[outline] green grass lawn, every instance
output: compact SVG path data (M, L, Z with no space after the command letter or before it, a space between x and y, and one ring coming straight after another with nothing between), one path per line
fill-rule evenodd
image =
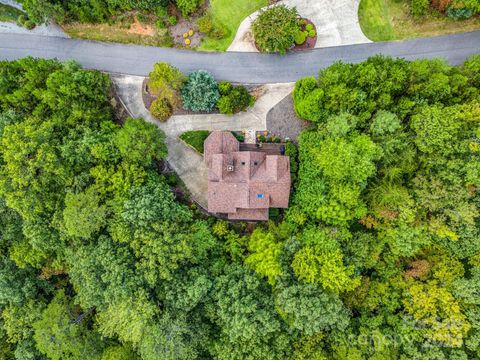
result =
M211 0L209 10L215 20L224 25L227 29L225 37L219 40L207 38L204 39L198 49L199 50L212 51L225 51L233 40L241 22L249 15L263 7L268 5L268 0Z
M405 0L361 0L359 8L359 19L362 30L367 37L373 41L382 41L408 39L409 38L431 36L470 31L480 29L480 18L476 17L467 20L457 21L452 20L442 14L431 14L419 20L413 18L410 13L409 1Z
M180 135L180 139L184 141L186 143L191 146L197 151L202 154L203 154L204 148L204 143L205 139L209 136L210 132L211 131L203 130L195 130L193 131L188 131Z
M18 9L8 5L0 4L0 21L5 22L16 22L18 17L23 14L25 14L20 10L18 10Z

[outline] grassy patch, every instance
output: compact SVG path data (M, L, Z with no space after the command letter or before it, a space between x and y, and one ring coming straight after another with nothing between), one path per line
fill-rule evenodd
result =
M5 22L16 22L18 17L23 14L24 15L26 14L25 13L18 9L8 5L2 4L0 4L0 21Z
M98 41L116 42L123 43L128 43L151 46L170 47L172 46L172 40L167 29L154 29L151 27L151 33L147 34L132 31L130 27L119 23L111 25L105 24L93 24L69 23L62 26L65 32L72 37Z
M180 135L180 139L184 141L186 143L191 146L198 152L202 154L203 154L204 148L204 143L205 139L209 136L210 132L211 131L205 130L195 130L193 131L188 131Z
M213 51L225 51L233 40L240 24L247 16L265 6L269 4L267 0L210 0L210 11L214 20L226 27L226 32L225 37L219 40L208 38L204 38L198 50Z
M405 0L361 0L359 8L359 19L362 30L367 37L374 41L382 41L408 39L408 38L432 36L477 30L480 29L480 18L476 17L467 20L457 21L450 19L443 14L433 13L428 15L424 18L417 20L411 16L409 2Z

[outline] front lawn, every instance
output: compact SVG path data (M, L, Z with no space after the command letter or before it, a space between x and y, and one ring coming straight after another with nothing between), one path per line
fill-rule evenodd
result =
M233 41L240 23L248 16L263 7L268 5L268 0L211 0L209 10L214 20L218 22L226 28L226 36L219 40L208 38L204 38L198 50L213 51L225 51Z
M21 15L25 13L18 9L8 5L2 4L0 4L0 21L5 22L16 22L18 18Z
M467 20L462 20L456 21L449 18L442 14L434 14L433 12L421 19L415 20L410 12L409 2L405 0L361 0L359 8L359 21L363 32L371 41L381 41L398 40L419 37L423 37L454 33L471 31L480 29L480 18L474 17Z
M205 139L209 136L210 132L211 131L205 130L195 130L193 131L188 131L180 135L180 139L192 147L198 152L202 154L203 154L204 148L204 143Z

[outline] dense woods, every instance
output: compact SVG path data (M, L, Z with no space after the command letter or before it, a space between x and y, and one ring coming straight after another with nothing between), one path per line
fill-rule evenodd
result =
M76 63L28 58L13 62L0 62L0 350L1 359L248 359L472 359L480 357L480 194L480 55L455 68L439 60L408 61L379 57L354 65L338 63L320 72L318 77L298 80L293 95L296 114L313 124L299 136L298 169L289 209L275 222L256 225L253 231L241 223L229 223L203 215L185 201L177 199L171 189L176 179L158 172L167 152L162 131L141 119L128 119L121 125L113 121L107 74L81 69Z

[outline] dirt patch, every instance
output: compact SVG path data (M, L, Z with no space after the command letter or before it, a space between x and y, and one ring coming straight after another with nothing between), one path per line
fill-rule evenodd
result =
M155 31L150 25L146 25L139 22L136 16L134 21L127 32L131 34L136 34L146 36L154 36L156 32Z
M196 19L185 19L181 18L176 25L170 27L170 32L174 43L176 47L193 48L197 47L200 43L203 36L199 33L196 24ZM189 33L189 31L193 31L193 35L188 35L185 39L184 34ZM186 45L185 42L186 39L190 39L190 45Z

